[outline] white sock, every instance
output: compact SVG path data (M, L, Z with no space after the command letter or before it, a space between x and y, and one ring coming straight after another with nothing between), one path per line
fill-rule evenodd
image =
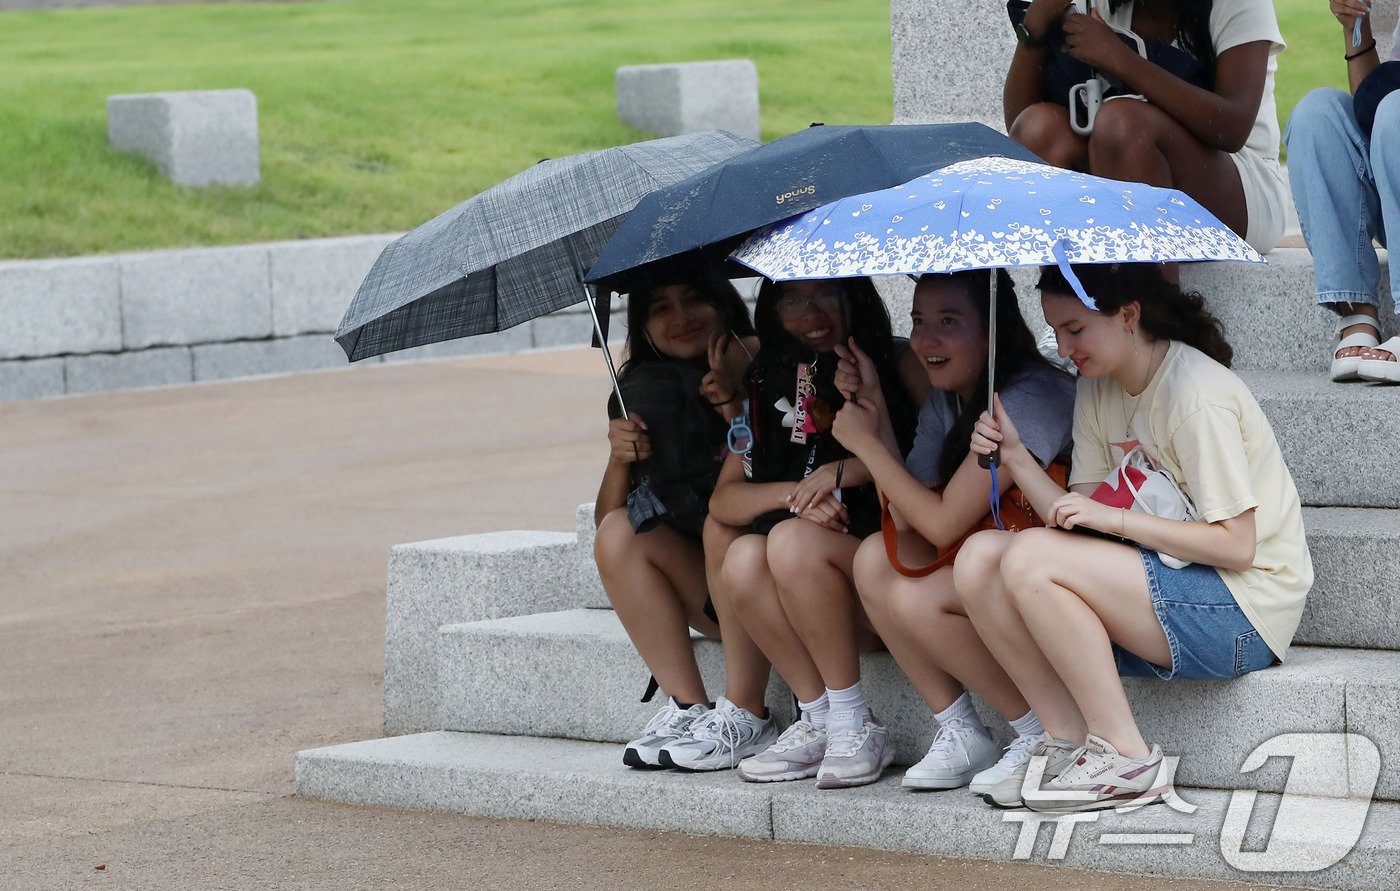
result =
M981 722L976 712L969 694L965 690L951 705L934 715L935 720L942 724L953 718L961 719L978 726Z
M839 714L846 714L847 729L858 730L865 720L871 716L871 711L865 701L859 680L858 681L851 686L842 690L834 690L827 688L825 694L830 707L829 726L832 718Z
M1044 732L1043 728L1034 712L1029 710L1024 716L1008 722L1018 736L1031 736L1040 737Z
M827 694L824 690L822 695L811 702L803 702L799 699L797 703L802 719L817 729L824 729L827 724L827 720L830 710Z

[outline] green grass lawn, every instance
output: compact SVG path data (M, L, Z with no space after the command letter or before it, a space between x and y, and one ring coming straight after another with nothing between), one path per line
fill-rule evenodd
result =
M0 55L0 257L37 257L387 231L410 228L539 159L645 138L617 121L612 72L620 64L746 57L759 68L764 139L771 139L820 120L832 123L888 122L892 116L888 3L875 0L441 0L186 5L0 14L7 51ZM259 100L263 184L254 189L187 190L170 185L144 160L107 148L104 99L113 93L226 88L251 88ZM1323 0L1278 0L1281 22L1291 45L1277 83L1281 118L1313 83L1344 84L1338 30Z

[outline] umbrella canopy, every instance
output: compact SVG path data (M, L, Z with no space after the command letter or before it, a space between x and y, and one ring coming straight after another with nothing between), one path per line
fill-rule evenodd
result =
M940 125L815 126L735 156L717 166L645 197L629 214L588 273L587 281L602 283L616 291L629 291L639 286L680 281L720 267L729 251L753 230L848 195L890 187L954 162L995 155L1032 161L1039 159L1014 141L979 123Z
M732 254L734 260L774 280L810 279L954 271L982 268L1061 265L1085 303L1094 306L1068 268L1068 263L1167 262L1214 260L1265 262L1257 252L1197 202L1176 190L1118 181L1003 157L956 163L893 188L839 200L757 232Z
M953 164L892 189L845 198L757 232L734 252L733 259L776 281L868 275L905 275L1001 267L1085 263L1180 262L1198 260L1235 260L1262 263L1264 258L1204 207L1180 192L1001 157Z
M690 176L756 144L726 131L708 131L595 151L542 162L460 204L386 246L351 302L335 336L351 361L421 345L505 329L585 299L581 277L623 218L644 194Z

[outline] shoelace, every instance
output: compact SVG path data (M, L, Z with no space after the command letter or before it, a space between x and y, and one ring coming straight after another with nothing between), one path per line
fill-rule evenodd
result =
M808 722L800 720L787 727L770 748L773 753L778 754L787 752L804 746L819 735L819 731Z
M828 756L841 757L850 757L860 750L870 733L867 725L863 725L859 730L842 729L834 731L829 730L827 752Z
M941 758L946 758L954 753L955 744L961 746L966 754L966 746L961 744L964 738L974 732L974 728L970 722L960 718L952 718L940 724L933 743L929 751L929 755L935 755Z
M686 714L669 699L666 705L658 711L643 729L643 735L658 735L660 731L672 729L672 723L677 717Z
M714 741L719 744L721 751L727 750L732 766L738 762L735 756L737 748L743 737L743 731L734 711L722 708L715 708L691 725L691 735L693 739Z
M1010 766L1016 766L1027 761L1035 747L1042 739L1037 736L1018 736L1011 744L1004 749L1004 754L998 763Z

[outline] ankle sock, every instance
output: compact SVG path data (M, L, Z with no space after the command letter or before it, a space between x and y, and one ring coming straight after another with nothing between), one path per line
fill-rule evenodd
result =
M977 715L969 694L965 690L952 704L934 715L935 720L942 724L953 718L961 719L978 726L981 722Z
M831 717L841 713L849 713L850 729L858 729L871 715L871 711L865 701L859 680L858 681L850 687L840 690L834 690L827 688L825 694L829 704L831 714L828 718L828 725L831 726Z
M1044 732L1043 728L1034 712L1029 710L1025 715L1008 723L1018 736L1033 736L1040 737Z
M797 699L797 705L802 718L814 727L820 729L826 728L830 708L827 695L825 691L817 699L811 702L803 702Z

